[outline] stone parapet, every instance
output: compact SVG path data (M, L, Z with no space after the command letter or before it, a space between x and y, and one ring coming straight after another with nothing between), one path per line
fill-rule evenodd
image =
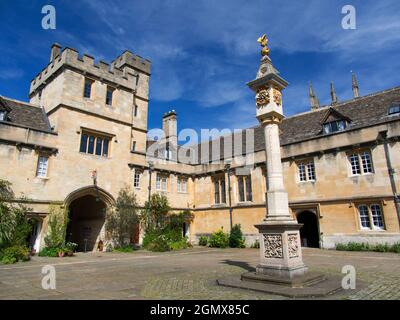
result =
M136 79L138 75L133 72L126 69L122 70L114 63L111 65L106 62L101 61L97 64L92 56L85 54L81 57L79 56L79 52L74 49L66 47L63 51L50 62L31 82L29 94L32 97L38 89L47 84L47 83L60 69L65 67L80 71L84 73L118 85L132 91L136 90L137 83ZM132 54L129 54L130 60L135 61L135 65L142 66L137 68L147 73L150 69L150 62Z

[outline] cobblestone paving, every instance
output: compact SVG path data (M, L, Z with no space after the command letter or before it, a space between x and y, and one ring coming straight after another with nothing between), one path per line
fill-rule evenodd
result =
M258 261L258 253L256 249L226 249L194 248L182 251L169 253L154 253L143 251L124 254L105 253L79 254L72 258L50 258L34 257L33 261L11 265L0 265L0 299L175 299L217 300L222 299L287 299L283 297L245 290L217 286L216 280L230 275L238 275L254 268ZM343 291L325 299L400 299L400 254L343 252L312 249L304 249L304 259L310 270L324 272L330 274L341 274L343 265L353 265L357 273L357 290ZM44 290L41 286L42 276L41 272L43 265L54 265L57 272L57 290Z

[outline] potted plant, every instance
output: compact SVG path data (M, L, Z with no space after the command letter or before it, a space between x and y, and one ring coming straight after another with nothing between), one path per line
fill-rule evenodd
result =
M58 257L64 257L66 252L63 248L59 248L57 254L58 252Z
M65 245L65 251L68 257L69 256L73 256L74 253L78 245L78 244L71 242L67 242Z

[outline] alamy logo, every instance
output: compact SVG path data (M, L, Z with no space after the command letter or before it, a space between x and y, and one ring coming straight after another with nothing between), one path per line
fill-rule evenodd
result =
M56 288L56 271L54 266L50 265L45 265L44 267L43 265L41 272L44 276L41 283L43 289L46 290L55 290Z
M345 15L342 19L342 28L346 30L352 30L356 29L356 10L354 6L350 5L346 5L342 7L342 14L346 14Z
M56 29L56 10L54 6L50 5L46 5L42 7L41 13L46 15L42 18L41 24L43 29L47 30L50 29Z
M352 289L356 289L356 271L354 266L350 265L344 265L341 272L344 274L346 274L343 278L341 284L343 289L345 290Z

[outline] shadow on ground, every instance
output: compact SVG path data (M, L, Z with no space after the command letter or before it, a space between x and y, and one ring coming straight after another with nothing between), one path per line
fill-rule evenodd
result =
M246 270L247 271L252 272L256 270L256 269L246 262L241 261L229 260L227 259L220 262L223 264L227 264L227 265L239 267Z

